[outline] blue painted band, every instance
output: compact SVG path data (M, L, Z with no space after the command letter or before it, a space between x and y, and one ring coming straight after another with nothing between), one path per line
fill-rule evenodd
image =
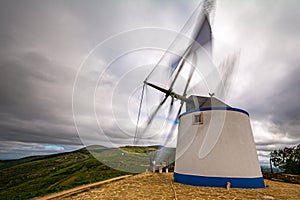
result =
M220 177L213 177L201 176L191 175L181 174L174 172L174 181L177 182L190 185L199 186L223 187L226 187L228 181L229 183L230 181L232 189L233 188L264 188L265 186L263 177L251 178L240 178Z
M238 108L226 107L209 107L205 108L201 108L193 110L191 110L181 114L179 117L180 118L181 116L195 112L203 111L214 110L227 110L239 112L246 114L248 117L249 115L250 114L246 111Z

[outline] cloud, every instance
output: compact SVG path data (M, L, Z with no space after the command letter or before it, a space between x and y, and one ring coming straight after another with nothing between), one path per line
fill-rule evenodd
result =
M10 159L17 158L21 158L25 156L41 155L45 155L59 153L73 150L74 148L78 148L78 146L76 145L61 145L45 144L28 142L24 142L8 141L9 142L1 143L0 146L0 160Z
M299 45L298 39L299 31L299 14L296 9L298 3L295 1L277 2L271 1L251 1L247 2L235 1L220 1L218 5L224 9L217 9L215 26L216 50L216 54L217 60L221 60L224 56L224 52L240 50L241 53L238 72L236 76L235 83L232 87L232 93L228 100L230 105L247 110L250 114L255 140L257 144L259 152L269 152L275 149L300 143L299 114L300 113L298 100L300 96L300 91L297 87L300 79L299 57L297 53Z
M87 2L79 0L71 1L55 1L43 2L28 0L22 2L2 1L0 9L0 117L0 158L11 158L46 152L57 152L79 148L83 144L101 143L105 144L114 143L125 144L130 142L130 137L123 132L123 128L133 132L132 122L133 118L128 112L127 105L113 105L123 119L129 115L128 123L119 128L111 117L112 108L111 99L102 94L110 94L119 80L133 62L134 56L116 63L124 68L115 67L102 78L96 94L96 113L101 120L103 130L100 130L95 117L93 99L95 84L100 75L103 55L89 61L94 67L80 78L84 84L80 85L76 110L79 128L82 135L78 135L73 121L72 104L72 95L73 85L77 71L83 60L94 47L109 37L124 31L146 27L155 27L179 31L199 1L178 1L174 2L164 1L100 1L92 0ZM298 101L300 96L299 83L299 72L298 40L300 20L297 1L276 2L272 1L217 1L216 13L213 25L214 39L214 61L217 65L230 53L241 50L240 64L228 103L233 106L249 111L259 155L265 157L271 149L299 143L299 117L300 109ZM130 85L121 80L117 88L118 94L114 96L122 102L126 102ZM117 45L107 51L108 56L119 50ZM157 57L145 58L145 62L153 62ZM136 73L126 76L131 80L135 79Z

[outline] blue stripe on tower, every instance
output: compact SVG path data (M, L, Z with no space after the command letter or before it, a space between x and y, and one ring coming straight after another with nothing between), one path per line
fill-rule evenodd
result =
M246 111L238 108L226 107L209 107L205 108L201 108L193 110L188 111L183 113L179 116L179 118L184 115L189 114L195 112L203 111L216 110L227 110L231 111L240 112L246 114L248 117L249 115L250 114Z
M240 178L220 177L215 177L199 176L193 175L181 174L174 172L174 181L176 182L197 186L203 186L222 187L226 187L227 182L230 182L232 188L264 188L265 186L263 177L251 178Z

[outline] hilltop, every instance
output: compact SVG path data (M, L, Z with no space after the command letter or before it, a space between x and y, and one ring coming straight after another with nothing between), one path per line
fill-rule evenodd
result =
M150 199L154 200L163 199L175 199L179 200L192 199L270 199L268 200L277 199L300 199L300 185L274 181L265 180L266 188L256 189L245 189L231 188L228 190L225 188L208 187L187 185L178 183L173 181L173 173L143 173L120 180L100 185L92 189L85 191L81 191L76 194L65 195L55 198L63 200L98 199Z

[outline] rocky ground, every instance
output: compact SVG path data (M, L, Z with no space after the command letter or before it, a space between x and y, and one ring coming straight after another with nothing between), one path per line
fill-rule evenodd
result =
M300 199L300 185L267 180L265 180L266 188L262 189L232 189L220 188L196 186L191 186L173 182L173 173L144 173L121 180L104 184L92 189L69 196L62 197L58 199L73 200L83 199L81 200L98 199L148 199L156 200L165 199L209 199Z

